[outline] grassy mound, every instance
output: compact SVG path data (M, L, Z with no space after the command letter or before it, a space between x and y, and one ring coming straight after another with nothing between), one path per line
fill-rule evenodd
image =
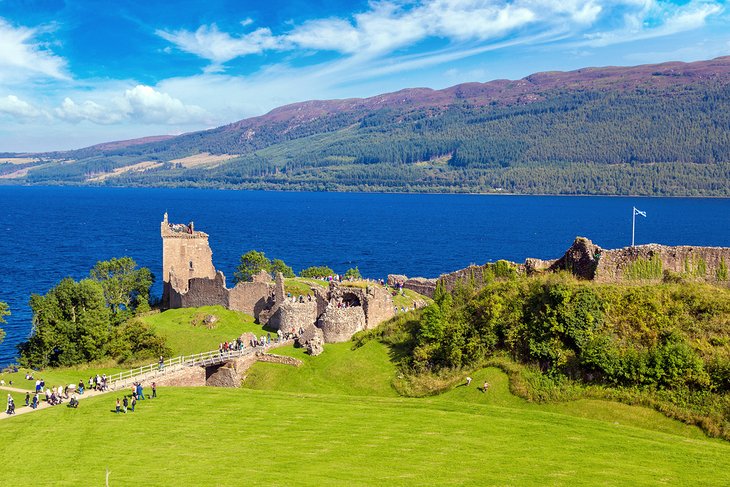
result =
M233 340L245 332L253 332L259 335L262 333L262 327L254 322L254 318L242 312L232 311L220 306L207 306L198 308L184 308L168 310L162 313L151 314L143 318L157 333L165 337L168 345L173 350L173 356L186 355L216 349L221 342ZM218 320L210 330L201 322L206 315L215 315Z
M378 396L393 397L397 395L390 383L396 371L394 365L390 362L386 348L377 342L371 342L352 352L350 343L328 344L322 354L316 357L308 356L302 348L286 347L274 350L273 353L295 357L305 362L300 368L280 364L257 363L252 366L244 383L246 388L290 392Z

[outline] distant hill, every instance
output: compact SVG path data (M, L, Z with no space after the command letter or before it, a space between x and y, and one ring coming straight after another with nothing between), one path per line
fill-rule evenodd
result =
M311 101L283 106L265 114L210 130L169 137L157 137L98 145L74 151L27 155L23 162L0 160L0 179L33 184L101 184L131 186L184 186L300 190L548 193L553 194L617 194L730 196L730 56L709 61L623 67L586 68L575 71L536 73L520 80L497 80L486 83L467 83L441 90L414 88L363 99Z

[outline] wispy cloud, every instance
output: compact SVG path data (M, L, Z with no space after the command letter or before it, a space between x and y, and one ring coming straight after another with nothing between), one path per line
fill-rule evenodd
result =
M583 44L593 47L602 47L614 44L672 35L678 33L697 29L705 25L709 17L718 15L724 12L724 6L719 3L694 0L684 5L677 5L670 3L653 0L647 0L638 3L640 9L625 14L623 18L623 25L617 29L586 34Z
M501 47L548 42L597 47L643 39L669 35L702 27L710 17L720 15L725 10L719 0L693 0L684 6L658 0L425 0L414 2L398 2L386 0L370 2L368 9L346 18L331 17L311 19L275 35L270 28L259 28L243 35L221 32L215 24L201 26L195 31L157 31L158 35L172 43L179 50L196 55L211 62L205 71L209 73L225 71L225 64L240 57L272 51L327 51L340 53L342 57L335 63L328 62L319 66L321 73L330 75L337 71L358 70L354 76L386 74L465 57ZM416 61L407 51L426 39L439 39L448 43L448 47L419 54Z
M0 81L21 81L28 78L38 76L57 79L68 79L67 64L65 60L48 50L38 38L46 29L38 27L34 28L12 25L0 17Z

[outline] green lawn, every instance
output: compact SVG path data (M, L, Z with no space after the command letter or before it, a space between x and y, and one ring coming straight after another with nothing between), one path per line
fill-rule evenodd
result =
M113 415L114 395L85 399L78 410L60 407L0 422L0 441L8 459L0 470L0 485L21 485L32 479L32 485L104 485L105 469L110 468L110 486L137 485L153 486L270 485L593 485L617 484L726 485L730 482L730 444L717 440L693 438L534 409L455 401L206 388L160 388L158 399L140 402L135 413Z
M398 397L390 385L397 371L389 360L387 347L373 340L353 351L351 343L328 344L320 357L308 357L302 350L287 346L274 352L302 359L302 367L263 363L253 365L242 389L202 388L159 388L159 399L139 402L136 413L113 414L115 393L83 400L78 410L59 407L0 421L0 443L7 458L0 470L0 485L103 486L106 469L110 470L109 485L182 486L307 485L317 486L368 485L632 485L730 485L730 443L705 437L700 430L669 419L649 409L595 400L543 405L532 404L510 394L507 376L495 367L474 371L471 386L460 385L439 396L418 399ZM478 390L486 379L491 384L487 394ZM183 331L187 341L200 332ZM23 408L23 395L15 395L17 406ZM175 323L169 316L162 323Z
M354 351L350 351L352 343L327 344L323 353L315 358L304 353L303 349L290 346L272 350L276 354L292 356L303 361L304 365L298 368L281 364L255 363L249 371L243 386L254 389L264 389L279 391L353 395L398 396L390 384L396 369L389 360L387 349L379 343L373 341Z
M262 332L262 326L254 323L254 318L242 312L228 310L221 306L206 306L208 307L172 309L161 313L148 315L143 318L157 333L165 337L173 352L172 356L185 355L216 349L221 342L234 340L244 332L253 332L260 336ZM212 330L202 325L193 326L192 321L199 322L205 315L216 315L219 319Z

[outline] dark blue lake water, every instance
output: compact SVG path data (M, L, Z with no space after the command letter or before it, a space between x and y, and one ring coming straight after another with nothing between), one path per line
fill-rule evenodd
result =
M357 265L366 277L383 278L389 273L431 277L475 263L479 264L503 258L520 262L527 257L554 258L561 256L577 235L586 236L605 248L625 247L631 243L631 210L634 205L647 212L647 218L637 217L636 243L650 243L730 246L730 199L702 199L384 194L257 192L176 189L134 189L0 186L0 301L8 302L13 313L4 327L8 335L0 347L0 365L14 361L16 344L25 339L32 329L28 300L31 293L44 293L63 277L84 278L96 261L127 255L161 275L161 241L158 228L165 210L173 222L195 222L196 229L209 233L215 265L232 281L233 271L241 254L251 249L263 250L271 258L282 258L297 271L312 265L328 265L339 273ZM158 282L153 292L162 293Z

